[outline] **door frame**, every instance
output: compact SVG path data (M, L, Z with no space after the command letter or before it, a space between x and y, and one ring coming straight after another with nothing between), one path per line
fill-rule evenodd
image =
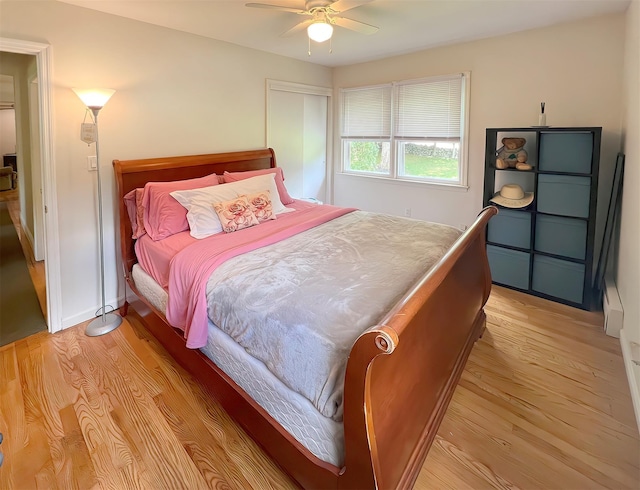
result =
M40 131L39 99L38 94L39 79L37 74L27 80L29 93L28 95L29 105L29 120L31 148L31 156L32 180L31 185L32 189L33 209L33 233L32 240L34 259L36 261L40 261L45 259L44 250L45 250L44 217L44 207L42 201L42 181L40 139L39 135ZM34 160L34 156L37 156L37 160Z
M269 147L270 141L269 126L270 106L270 95L272 91L281 91L298 93L308 95L324 96L327 100L326 156L326 194L328 203L333 203L333 134L332 130L333 124L333 106L332 101L333 89L325 87L304 84L270 79L266 79L266 96L265 129L265 146Z
M0 51L20 54L35 55L37 64L39 111L41 161L39 167L42 178L44 226L45 242L45 264L47 308L47 318L48 332L53 333L62 329L61 302L61 279L59 230L58 226L56 172L53 144L51 45L46 44L0 37Z

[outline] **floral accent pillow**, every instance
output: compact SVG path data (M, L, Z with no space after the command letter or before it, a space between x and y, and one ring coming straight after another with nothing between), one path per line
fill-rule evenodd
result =
M252 210L259 222L262 222L276 219L277 217L273 211L272 203L269 190L265 190L251 195L246 195Z
M246 195L243 195L228 201L218 202L213 204L214 209L219 218L223 231L227 233L236 231L259 224L259 222L251 207Z

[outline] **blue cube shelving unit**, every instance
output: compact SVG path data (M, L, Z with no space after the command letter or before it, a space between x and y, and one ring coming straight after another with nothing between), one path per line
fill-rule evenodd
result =
M490 221L487 232L487 250L494 283L541 297L587 310L592 307L595 229L600 147L602 127L582 127L530 128L491 128L486 130L484 204L489 206L491 197L505 184L517 183L527 192L534 192L534 202L526 208L516 209L501 208L499 214ZM497 169L495 164L497 152L504 137L524 137L527 141L528 163L534 167L530 170Z

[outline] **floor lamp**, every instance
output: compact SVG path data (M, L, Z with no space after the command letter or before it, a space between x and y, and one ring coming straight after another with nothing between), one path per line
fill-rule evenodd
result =
M92 113L95 126L96 159L97 181L98 201L99 223L99 238L101 293L101 315L92 320L86 327L85 334L89 336L98 336L106 334L116 329L122 323L122 318L115 314L106 312L105 295L105 277L104 254L103 223L102 198L98 133L98 113L110 98L115 91L108 89L76 89L72 89Z

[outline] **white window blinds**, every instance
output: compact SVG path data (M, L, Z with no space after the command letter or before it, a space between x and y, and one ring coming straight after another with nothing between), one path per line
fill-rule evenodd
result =
M447 75L377 85L340 89L341 156L343 173L383 176L384 178L466 186L469 88L470 72Z
M463 79L461 75L437 80L414 82L408 82L397 85L397 105L395 113L395 138L400 139L420 138L439 139L459 139L461 135L461 116Z
M342 92L342 123L341 134L343 138L391 138L391 85L373 87L361 88L351 90L346 88Z

